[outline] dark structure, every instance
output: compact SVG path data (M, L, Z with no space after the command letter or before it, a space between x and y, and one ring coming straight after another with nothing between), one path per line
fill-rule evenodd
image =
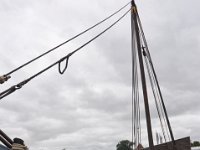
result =
M132 125L132 130L134 127L134 131L132 131L132 140L135 139L132 141L135 145L134 149L137 149L137 145L141 142L141 138L140 107L140 100L144 100L144 104L146 120L148 140L149 147L143 150L191 150L190 139L189 137L177 140L175 140L172 129L167 112L166 106L165 105L156 73L154 67L151 57L147 42L143 30L140 18L137 9L137 7L134 0L132 0L131 24L132 34L131 32L132 42L132 120L133 124ZM146 76L148 76L150 86L152 89L153 98L155 102L162 133L164 138L165 143L157 145L154 145L154 141L152 131L152 126L151 115L149 105L149 95L147 85L147 81ZM141 98L139 91L142 91L142 98ZM141 86L138 86L138 83L141 83ZM134 132L134 138L133 137Z
M175 146L177 150L191 150L190 139L190 137L185 137L187 138L183 138L181 139L175 140L176 146ZM154 148L156 150L173 150L173 143L171 142L166 142L168 143L158 144L160 145L155 145ZM145 148L142 150L150 150L150 148Z

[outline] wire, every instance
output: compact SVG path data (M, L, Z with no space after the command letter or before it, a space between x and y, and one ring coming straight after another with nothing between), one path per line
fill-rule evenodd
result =
M27 62L20 66L16 68L4 75L1 77L5 77L2 79L8 79L6 80L2 80L2 83L0 81L1 85L3 83L9 79L11 74L17 71L31 63L42 57L55 50L69 42L75 39L85 33L99 25L106 21L118 13L122 10L131 3L129 1L128 3L112 14L107 17L101 21L90 27L83 31L71 38L56 46L40 55Z
M96 39L107 31L111 28L127 15L128 13L131 9L130 9L126 12L118 19L112 24L104 30L90 40L84 44L67 55L63 57L59 60L55 62L46 68L37 73L29 78L15 85L4 91L0 93L0 99L1 99L19 89L20 89L26 84L33 79L45 72L54 66L61 63L61 62L65 60L68 61L69 57L70 57L77 52L90 43ZM62 70L61 72L64 73L67 68L66 66L63 72ZM60 65L59 66L60 68Z

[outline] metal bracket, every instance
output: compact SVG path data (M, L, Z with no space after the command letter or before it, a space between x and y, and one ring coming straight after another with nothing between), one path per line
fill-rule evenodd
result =
M7 80L11 78L11 76L3 75L4 76L0 76L0 84L2 84L7 81Z

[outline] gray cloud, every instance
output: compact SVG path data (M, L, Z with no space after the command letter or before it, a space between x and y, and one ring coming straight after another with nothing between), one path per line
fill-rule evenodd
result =
M31 149L60 149L65 148L75 150L84 150L115 149L115 145L122 139L131 139L131 72L130 29L130 16L128 15L118 24L111 30L94 42L75 55L70 59L68 69L64 75L59 75L56 66L39 77L33 80L18 91L2 100L0 107L0 118L1 129L13 138L18 136L24 139ZM199 75L199 50L200 46L199 27L199 0L194 0L190 1L182 0L175 1L169 0L164 2L160 1L151 0L149 1L137 1L139 10L149 45L156 70L161 86L171 121L175 136L178 138L190 135L193 140L199 140L199 117L198 117L200 106L199 98L200 82L198 79ZM0 73L3 74L22 64L32 58L72 36L100 20L124 4L124 1L93 1L89 0L81 1L23 1L25 0L11 1L4 0L0 2L0 19L1 17L0 32L1 36L0 41L1 68ZM1 91L32 75L77 47L99 32L107 25L113 21L109 22L70 43L59 50L24 68L18 72L13 74L9 82L1 86ZM160 131L158 119L154 107L154 103L150 98L150 103L152 114L152 120L154 127L153 131ZM142 135L145 145L147 140L145 124L143 103L141 103L142 119Z

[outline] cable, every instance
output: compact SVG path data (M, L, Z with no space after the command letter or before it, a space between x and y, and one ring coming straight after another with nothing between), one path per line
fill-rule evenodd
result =
M149 77L150 82L153 93L154 98L155 102L158 115L160 122L161 127L165 141L166 143L166 137L164 128L162 118L160 109L159 104L157 98L158 98L157 95L155 88L155 83L153 77L151 69L150 71L150 66L149 66L147 58L145 56L145 62L147 69L147 70Z
M132 135L132 141L134 144L134 149L138 148L137 147L141 142L141 130L140 113L140 109L139 92L138 75L138 65L137 60L138 62L137 53L136 46L137 48L136 41L136 35L134 23L133 14L131 14L131 27L132 33L131 38L132 38L131 42L132 54Z
M164 110L162 106L160 92L159 94L158 87L155 76L154 75L150 62L148 56L146 56L145 60L147 65L148 71L149 73L150 71L149 75L151 79L150 80L154 96L156 104L156 106L158 113L159 118L161 122L161 128L162 126L163 135L166 143L166 136L164 131L164 127L165 128L167 135L168 139L170 139L169 137L169 133L167 129L166 130L167 125L166 118L164 112ZM162 120L164 121L164 125L163 126Z
M155 71L151 57L148 46L144 33L144 30L143 32L141 21L138 13L136 13L139 23L140 30L141 32L145 47L146 47L147 54L151 68L153 72L155 79L156 84L157 86L158 92L160 96L160 102L162 106L164 112L164 116L166 117L163 117L167 120L165 120L168 128L168 130L170 134L171 139L173 144L173 150L177 149L175 147L176 143L175 142L173 133L170 122L168 116L165 104L163 98L162 94L158 81L157 76L155 72Z
M115 15L125 8L127 6L131 3L129 1L128 3L118 10L112 14L101 21L92 26L81 32L73 37L58 45L49 50L38 56L29 61L18 67L14 69L6 74L2 76L1 76L0 80L0 84L2 84L9 79L11 74L17 71L31 63L42 57L55 50L69 42L75 39L85 33L92 29L101 24Z
M142 27L140 19L138 13L137 15L139 22L140 29L141 33L141 38L145 46L145 48L143 45L142 49L143 47L143 52L145 57L145 61L147 68L147 69L149 76L150 81L153 93L155 102L156 103L156 107L158 114L161 125L162 130L165 141L166 143L166 137L164 128L168 125L167 124L163 108L161 102L161 98L160 94L158 90L158 86L156 80L154 69L153 67L151 58L147 43ZM166 126L163 125L163 121L161 120L164 120L164 123ZM169 138L169 134L167 131L167 135ZM146 52L145 50L146 48Z
M155 77L155 81L157 86L158 92L160 96L160 102L162 106L164 112L163 112L165 117L164 118L165 121L170 133L171 139L173 142L174 144L174 138L170 122L169 121L169 120L167 112L163 98L162 94L158 81L157 76L155 72L155 71L151 57L148 46L144 33L142 26L142 24L138 13L137 12L137 16L139 23L139 25L142 37L146 50L147 53L147 57L149 61L154 77Z
M62 61L66 60L68 65L68 61L69 57L70 57L84 47L96 39L107 31L111 28L127 15L128 13L131 9L128 10L128 11L124 13L121 17L108 27L97 35L90 40L84 44L67 55L63 57L59 60L55 62L46 68L37 73L29 78L15 85L4 91L0 93L0 99L5 98L3 97L7 96L17 90L21 88L30 81L40 75L54 66L61 63ZM59 64L59 69L60 71L58 72L64 73L67 68L67 67L65 67L66 69L65 68L62 72L60 69L60 65Z

